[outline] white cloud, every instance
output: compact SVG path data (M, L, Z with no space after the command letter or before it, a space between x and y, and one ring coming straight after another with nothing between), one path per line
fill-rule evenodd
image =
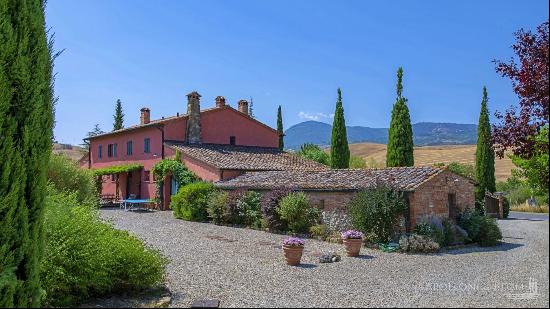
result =
M301 119L311 120L318 121L326 119L332 119L334 116L334 114L327 114L319 112L312 113L310 112L306 112L300 111L298 115Z

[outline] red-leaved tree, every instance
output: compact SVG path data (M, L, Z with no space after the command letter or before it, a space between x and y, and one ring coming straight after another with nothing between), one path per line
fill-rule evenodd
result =
M497 111L496 116L502 123L493 126L493 136L496 154L502 158L506 150L511 149L514 155L527 159L531 158L540 145L535 143L534 137L542 127L548 125L549 111L549 80L548 76L549 46L549 25L548 21L537 27L536 33L521 29L515 33L516 42L512 47L518 59L511 58L510 62L494 61L496 65L496 71L503 76L511 79L514 91L519 96L520 112L514 107L510 107L504 114ZM548 148L548 143L542 147Z

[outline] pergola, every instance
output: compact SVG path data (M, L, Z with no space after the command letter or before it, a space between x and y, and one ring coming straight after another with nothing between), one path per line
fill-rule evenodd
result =
M116 184L116 191L115 189L116 194L115 198L118 199L119 197L119 191L120 187L119 182L119 175L123 173L130 173L134 171L143 169L143 165L134 163L129 163L131 164L118 165L101 168L93 170L94 174L96 178L96 183L99 191L101 187L101 182L102 176L107 175L114 175Z

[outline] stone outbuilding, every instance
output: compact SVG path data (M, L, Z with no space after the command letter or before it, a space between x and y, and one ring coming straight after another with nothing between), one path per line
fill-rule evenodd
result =
M323 210L344 209L349 202L357 192L381 184L387 185L403 193L409 208L409 212L405 214L407 228L411 229L424 218L435 216L442 218L454 218L467 207L474 207L474 181L470 179L451 172L444 168L431 166L423 167L409 167L374 169L348 169L307 171L293 170L248 172L232 179L219 181L214 184L219 188L228 190L239 189L247 189L260 191L267 191L283 187L305 192L315 206Z

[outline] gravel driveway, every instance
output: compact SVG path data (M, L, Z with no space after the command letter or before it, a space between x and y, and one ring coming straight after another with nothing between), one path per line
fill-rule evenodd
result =
M172 307L189 307L194 301L204 299L218 299L221 307L404 307L472 306L489 307L548 307L549 301L548 273L549 269L549 221L508 220L499 222L505 237L504 244L494 248L473 247L432 255L411 255L383 252L363 248L361 258L346 258L341 245L312 240L306 240L306 250L300 267L286 266L279 246L284 236L259 231L175 220L170 212L138 213L107 209L101 211L102 217L115 223L117 228L128 230L160 250L171 259L167 272L167 284L173 294ZM329 251L338 251L343 257L341 262L330 264L319 264L317 254ZM538 288L528 295L530 277ZM535 299L513 300L528 297Z

